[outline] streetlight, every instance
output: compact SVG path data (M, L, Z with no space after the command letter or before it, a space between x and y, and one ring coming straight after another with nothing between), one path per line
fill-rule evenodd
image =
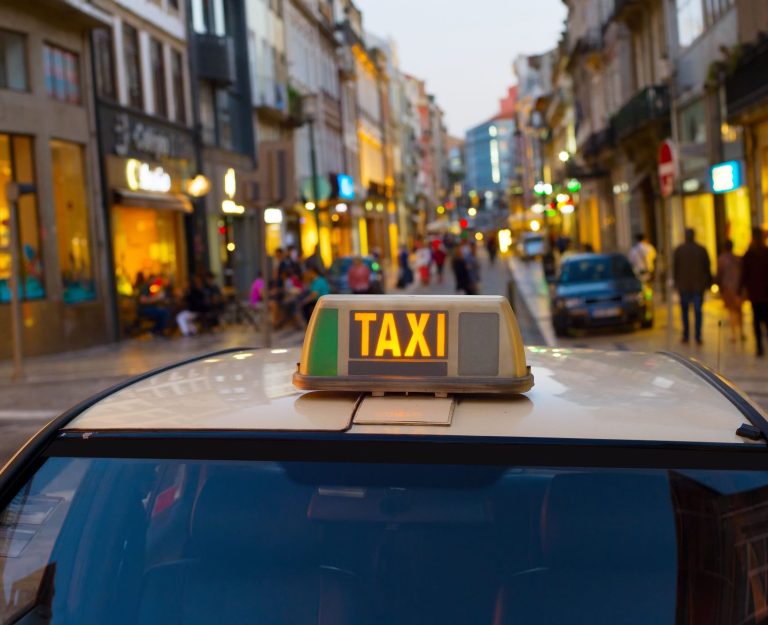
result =
M35 193L35 185L11 182L6 185L6 195L8 202L10 214L9 224L10 238L11 273L9 282L11 303L11 319L13 343L13 359L14 363L12 375L12 380L20 380L24 378L23 365L23 344L21 303L19 296L19 290L21 279L21 271L19 253L18 226L19 228L18 201L21 196Z
M563 150L562 152L561 150L558 156L560 161L564 163L566 163L570 158L570 153L567 151Z

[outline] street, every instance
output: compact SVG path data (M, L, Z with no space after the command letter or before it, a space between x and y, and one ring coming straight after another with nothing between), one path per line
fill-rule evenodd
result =
M0 363L0 462L6 461L25 440L52 418L90 396L127 378L161 366L221 349L261 345L261 335L254 327L230 326L219 332L198 337L165 339L134 339L93 349L28 359L24 382L10 382L11 362ZM658 307L654 329L633 331L601 330L556 339L551 327L547 286L539 263L525 263L513 257L498 258L492 266L484 254L481 259L481 294L508 295L509 281L514 278L514 307L526 345L547 345L551 347L653 352L667 350L666 312L663 304ZM700 360L734 382L763 407L768 409L768 393L765 388L766 372L754 355L751 342L735 345L728 342L727 327L720 328L720 352L718 356L718 322L723 316L720 302L713 299L705 305L704 346L673 344L672 350ZM409 294L449 295L454 293L454 276L447 265L442 283L433 275L430 285L411 284L405 292ZM303 339L302 332L277 332L272 346L283 347L300 345ZM679 340L679 320L676 319L675 341Z
M234 347L257 347L261 345L261 333L253 327L230 326L221 331L197 337L178 337L170 339L140 338L80 351L28 359L25 368L25 379L21 382L11 382L11 361L0 362L0 464L7 460L24 441L51 419L86 398L121 381L149 370L214 351ZM506 295L511 274L506 262L499 258L493 267L484 259L482 265L482 293L487 294ZM454 294L454 281L450 267L446 267L444 282L438 283L435 278L429 286L413 284L404 292L414 294ZM544 342L534 319L528 314L525 306L520 301L516 307L523 336L527 344L540 344ZM273 335L273 347L288 347L300 345L303 339L302 332L284 331Z

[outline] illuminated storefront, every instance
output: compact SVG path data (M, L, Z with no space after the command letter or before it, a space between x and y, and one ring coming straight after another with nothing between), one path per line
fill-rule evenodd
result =
M189 263L186 219L194 211L189 198L185 193L186 185L195 175L193 146L190 134L176 127L109 105L102 105L99 112L102 131L102 147L108 204L113 267L118 308L118 326L125 335L136 315L137 301L142 280L154 279L165 285L165 293L169 300L187 285Z
M729 161L710 167L710 187L714 193L724 195L724 239L729 239L733 241L735 254L742 255L746 252L751 240L751 230L752 224L749 195L745 186L744 167L742 161Z

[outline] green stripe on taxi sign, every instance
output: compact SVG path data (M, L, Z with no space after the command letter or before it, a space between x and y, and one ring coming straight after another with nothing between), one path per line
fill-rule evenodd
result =
M338 308L323 308L317 312L317 317L312 335L312 341L309 353L309 374L313 376L336 376L338 372Z

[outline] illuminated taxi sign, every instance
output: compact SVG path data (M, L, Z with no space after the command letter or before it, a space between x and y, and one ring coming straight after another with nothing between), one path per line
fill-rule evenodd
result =
M347 390L376 392L515 393L528 391L534 382L526 363L522 340L514 313L505 298L486 296L356 296L327 296L320 299L307 329L301 360L293 381L298 388L309 390Z

